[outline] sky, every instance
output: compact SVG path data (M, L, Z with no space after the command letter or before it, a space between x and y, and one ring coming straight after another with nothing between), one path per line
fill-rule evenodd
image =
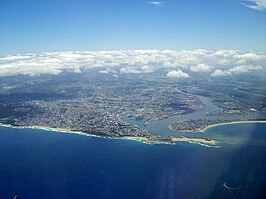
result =
M228 49L266 52L266 0L254 0L250 1L236 0L166 0L162 1L136 0L25 0L0 0L0 54L5 55L23 53L36 53L62 51L85 51L108 50L145 50L149 49L166 50L195 50L200 49L217 50Z

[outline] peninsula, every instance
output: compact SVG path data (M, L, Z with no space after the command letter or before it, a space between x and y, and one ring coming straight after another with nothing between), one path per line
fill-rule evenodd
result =
M173 131L177 131L185 133L195 133L200 132L202 133L211 127L223 125L227 124L231 124L250 123L266 123L266 120L264 119L259 119L241 120L217 120L219 119L213 120L207 120L199 119L197 120L187 120L175 122L168 125L168 128Z

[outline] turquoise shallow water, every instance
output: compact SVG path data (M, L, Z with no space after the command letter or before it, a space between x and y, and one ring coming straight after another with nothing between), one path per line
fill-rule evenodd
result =
M178 143L174 145L149 145L134 141L97 138L59 133L34 129L14 129L0 126L0 198L12 198L15 194L19 198L39 198L43 199L50 198L109 198L113 199L136 198L168 198L263 198L266 175L266 149L263 143L266 139L266 124L239 124L237 125L224 125L209 129L206 133L227 140L234 138L242 142L222 143L221 148L211 148L189 143ZM241 187L236 190L230 190L223 186L225 181L229 187Z
M266 128L265 130L266 123L242 123L240 124L231 124L215 126L206 130L204 133L209 138L218 140L223 143L233 144L240 145L249 145L266 146Z

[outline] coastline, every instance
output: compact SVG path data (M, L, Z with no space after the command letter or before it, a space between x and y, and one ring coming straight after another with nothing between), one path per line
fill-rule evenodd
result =
M188 138L181 136L183 137L173 137L168 141L170 142L164 141L149 140L149 138L145 137L128 136L120 137L110 137L100 136L79 131L73 131L69 129L65 128L54 128L46 126L12 126L14 125L0 123L0 126L5 127L17 129L36 129L55 132L62 133L64 133L80 135L90 137L94 137L108 139L117 139L128 140L137 141L146 144L174 144L177 142L188 142L192 143L208 145L209 146L213 145L217 145L218 141L213 140L209 140L201 138Z
M210 140L202 138L188 138L181 136L183 137L177 137L173 138L173 141L178 142L178 141L189 142L202 144L211 145L217 145L219 142L215 140Z
M85 133L80 131L73 131L69 129L65 128L54 128L46 126L12 126L14 125L0 123L0 126L3 127L7 127L17 129L36 129L48 131L63 133L67 133L72 134L81 135L91 137L102 137L104 136L99 136L92 134Z
M90 137L102 138L107 139L116 139L129 140L138 141L147 144L152 144L152 142L147 139L149 138L141 137L130 136L120 137L113 137L99 136L94 134L86 133L85 133L81 131L73 131L69 129L65 128L54 128L46 126L12 126L14 125L0 123L0 127L5 127L17 129L37 129L42 130L55 132L62 133L72 134L85 136ZM159 142L155 144L167 144L165 143Z
M197 129L193 130L195 131L190 130L186 130L180 131L178 132L185 133L191 133L189 134L198 133L204 133L207 129L217 126L227 125L234 124L252 123L266 123L266 120L239 120L240 121L225 122L214 124L209 125L204 128L200 129L201 128ZM178 131L176 130L172 127L172 124L168 124L168 129L174 131Z
M266 120L245 120L241 121L240 119L240 121L224 122L225 123L213 124L208 126L204 128L199 131L201 133L203 133L210 128L218 126L226 125L235 124L243 124L248 123L246 124L251 123L266 123Z

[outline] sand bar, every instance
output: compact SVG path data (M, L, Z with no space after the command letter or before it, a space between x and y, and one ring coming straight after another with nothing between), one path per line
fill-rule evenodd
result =
M204 144L211 145L215 145L219 143L218 141L206 139L200 138L188 138L181 136L183 137L176 137L172 139L174 142L180 141L191 142L199 143Z

